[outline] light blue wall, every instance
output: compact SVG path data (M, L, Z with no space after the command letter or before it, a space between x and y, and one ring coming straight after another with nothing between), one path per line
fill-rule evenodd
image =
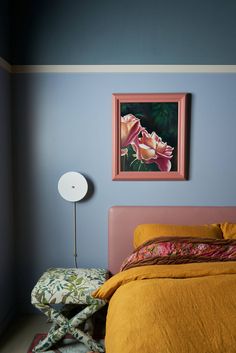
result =
M18 226L16 233L20 284L19 289L19 300L25 309L30 302L30 290L37 279L46 268L56 266L73 266L72 205L61 198L57 191L57 182L62 173L72 170L79 171L89 178L93 186L94 192L89 200L79 203L77 211L78 229L79 266L107 266L107 216L108 208L113 205L236 205L236 190L235 186L236 174L235 156L236 144L235 134L236 128L236 75L230 74L29 74L14 76L15 111L14 136L16 157ZM117 182L111 180L111 133L112 111L111 94L117 92L187 92L192 94L190 150L190 178L186 181Z
M202 1L190 0L144 0L69 0L47 0L35 1L30 0L20 1L15 0L12 8L14 31L13 29L12 62L16 64L236 64L236 28L235 24L236 10L236 0L206 0Z
M14 312L14 296L13 285L14 277L13 273L14 261L14 246L12 230L12 186L11 149L11 136L10 127L11 123L10 110L10 75L0 68L0 147L0 159L1 163L0 174L0 251L0 334L11 319Z

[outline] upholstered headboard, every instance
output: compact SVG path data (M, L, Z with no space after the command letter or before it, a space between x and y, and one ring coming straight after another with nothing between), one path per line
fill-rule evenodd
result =
M142 223L155 223L193 225L211 223L219 223L227 221L236 223L236 206L228 207L218 207L214 206L210 207L192 206L114 206L109 209L109 224L108 247L108 267L111 273L115 273L119 271L120 266L124 258L130 254L133 250L133 233L136 226Z

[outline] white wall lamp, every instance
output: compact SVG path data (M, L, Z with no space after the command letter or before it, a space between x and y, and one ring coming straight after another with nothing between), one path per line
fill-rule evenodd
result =
M74 260L74 264L76 268L78 268L77 263L77 235L76 208L76 202L77 202L83 199L87 193L88 189L88 185L87 181L83 175L77 172L67 172L61 176L58 182L58 189L59 193L63 199L67 200L65 201L73 202L74 206Z

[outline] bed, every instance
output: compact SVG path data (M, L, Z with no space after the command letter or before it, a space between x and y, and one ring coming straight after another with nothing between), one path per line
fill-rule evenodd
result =
M113 276L100 288L95 292L93 296L109 301L105 336L106 353L236 353L236 235L234 239L236 216L236 207L195 207L116 206L109 210L109 246L108 257L109 269ZM178 238L172 234L173 239L169 239L167 233L162 236L156 235L142 242L135 240L137 249L134 254L133 242L134 230L141 224L158 224L179 226L185 224L188 230L193 226L208 225L221 229L228 238L216 239L211 235L201 233L198 237L185 235ZM208 253L202 253L199 261L191 261L187 255L180 260L179 253L171 261L163 262L163 257L158 255L152 258L150 262L143 258L140 263L140 256L151 247L152 256L155 250L170 244L182 250L182 246L193 246L198 250L207 249ZM209 245L214 250L207 259L203 256L209 256ZM123 262L124 271L118 272ZM226 249L228 257L223 259ZM226 224L225 229L219 225ZM231 234L228 230L230 225Z

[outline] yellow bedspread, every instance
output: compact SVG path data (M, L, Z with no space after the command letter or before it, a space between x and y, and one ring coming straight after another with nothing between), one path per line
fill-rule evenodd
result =
M106 347L106 353L236 353L236 262L214 262L212 263L196 263L176 265L156 265L133 268L115 275L93 294L97 298L110 300L107 318L105 343Z

